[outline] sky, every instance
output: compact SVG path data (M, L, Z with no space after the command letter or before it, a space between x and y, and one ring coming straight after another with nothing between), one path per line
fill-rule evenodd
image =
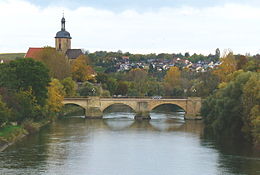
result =
M93 52L98 50L111 51L116 51L120 50L124 52L139 53L191 53L214 54L217 47L222 51L229 49L238 54L255 54L260 53L260 0L72 0L0 0L0 53L21 52L27 52L29 47L35 47L54 46L55 42L54 38L56 34L60 29L60 21L64 10L66 21L66 30L72 35L72 48L80 48Z

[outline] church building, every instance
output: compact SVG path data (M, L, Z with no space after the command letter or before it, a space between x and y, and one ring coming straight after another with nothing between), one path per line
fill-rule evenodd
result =
M64 17L64 15L61 20L61 30L56 33L55 40L55 48L57 51L62 53L65 54L68 59L71 60L75 59L81 55L83 55L84 54L81 49L71 49L71 41L72 37L71 37L69 32L67 30L66 32L65 25L66 21ZM43 48L32 48L30 47L25 56L25 58L33 58L37 56L37 54L43 50Z

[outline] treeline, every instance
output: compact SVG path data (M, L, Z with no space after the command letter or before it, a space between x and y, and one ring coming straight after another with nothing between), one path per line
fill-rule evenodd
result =
M57 79L51 79L48 68L42 63L31 59L28 58L24 59L20 59L3 64L0 65L0 128L11 123L16 123L20 125L27 121L36 121L49 120L57 114L61 108L62 104L62 96L66 94L63 93L63 87Z
M259 57L248 58L242 55L238 61L232 53L228 53L225 57L221 59L222 63L219 67L212 72L214 74L218 77L219 81L218 87L213 94L206 98L203 103L201 112L204 117L204 121L206 125L207 130L213 132L214 135L221 137L231 137L235 138L241 136L251 142L256 144L260 144L260 66L260 61Z

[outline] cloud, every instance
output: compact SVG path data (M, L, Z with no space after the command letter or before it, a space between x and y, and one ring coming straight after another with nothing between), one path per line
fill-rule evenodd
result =
M205 54L214 53L216 48L226 49L230 48L236 53L244 54L248 52L254 54L259 52L260 34L260 8L248 5L234 4L227 4L219 6L205 7L201 8L189 6L184 6L180 8L165 7L154 10L148 10L141 12L130 9L118 12L84 6L74 9L70 9L58 6L40 7L23 0L6 0L0 2L0 17L1 21L0 46L0 53L9 52L26 52L29 47L54 46L54 37L57 31L60 30L60 20L62 11L65 10L65 17L67 21L66 28L72 35L72 48L83 48L90 51L101 50L115 51L119 50L128 51L136 53L156 53L165 52L172 53L189 51L191 53L203 53Z

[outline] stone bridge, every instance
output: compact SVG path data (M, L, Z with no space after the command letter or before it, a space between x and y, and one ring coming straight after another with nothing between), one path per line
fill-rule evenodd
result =
M201 98L197 98L177 99L162 99L140 98L111 98L93 97L89 97L87 98L65 98L63 102L63 104L72 104L80 106L85 109L85 114L86 118L102 118L103 114L103 111L110 106L114 104L123 104L128 106L133 109L134 112L135 110L136 116L135 114L135 119L150 119L150 111L159 106L165 104L173 104L178 106L184 110L185 112L185 119L200 119Z

